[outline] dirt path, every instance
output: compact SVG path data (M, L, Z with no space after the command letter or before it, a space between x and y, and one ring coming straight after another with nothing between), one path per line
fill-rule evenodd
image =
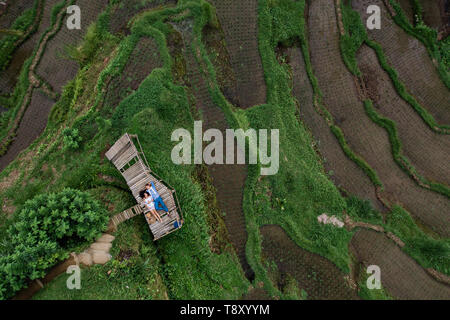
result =
M394 162L391 152L391 145L386 131L370 120L366 114L354 80L341 59L339 43L339 32L334 5L329 5L328 1L320 0L312 2L309 11L309 38L311 49L311 58L314 70L323 93L323 100L325 105L334 118L337 124L342 130L349 145L354 152L364 158L367 162L377 173L385 188L381 196L391 204L397 203L401 205L423 224L430 227L442 236L448 236L450 232L448 225L450 225L450 201L444 196L420 187Z
M381 281L384 288L397 299L422 299L426 300L435 299L450 299L450 287L437 281L432 277L419 265L383 234L375 231L362 229L356 232L350 243L350 248L356 258L366 266L373 265L378 265L381 270Z
M209 0L215 6L218 17L223 29L227 48L230 55L231 64L237 81L234 91L227 94L227 99L239 107L246 108L266 103L266 88L260 55L258 47L258 21L257 10L258 0Z
M381 9L382 24L381 30L367 30L369 38L379 43L382 47L388 62L398 73L400 81L405 85L407 89L416 99L435 119L439 124L443 125L450 124L450 106L449 91L441 80L436 67L428 54L427 50L423 44L415 38L409 35L398 26L392 19L382 0L353 0L352 3L354 9L359 12L363 21L366 21L368 16L366 12L367 5L378 5Z
M253 279L253 273L246 259L245 250L247 239L246 225L242 206L244 185L247 175L247 170L245 165L209 165L208 171L213 180L213 184L217 191L216 194L218 205L224 216L225 223L228 230L229 237L236 250L245 274L249 279ZM229 127L224 114L220 108L213 102L209 92L207 80L204 74L208 72L202 66L198 64L192 50L188 45L193 43L192 20L185 20L175 26L181 34L184 41L184 51L188 76L191 82L191 88L195 98L195 102L198 109L202 113L203 127L204 131L210 128L220 129L225 137L225 129Z
M291 275L297 280L299 288L304 289L307 293L307 298L312 300L323 299L359 299L355 286L351 287L348 276L343 273L330 261L318 255L303 249L293 242L282 228L276 225L264 225L260 230L262 237L262 257L268 261L274 261L277 266L279 274L278 285L283 287L283 280L287 275Z

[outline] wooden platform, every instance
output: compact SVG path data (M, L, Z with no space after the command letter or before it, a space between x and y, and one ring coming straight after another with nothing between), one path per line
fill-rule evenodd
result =
M122 174L139 206L135 206L123 212L123 219L126 220L139 214L149 212L148 208L144 205L143 200L140 196L140 191L144 190L146 183L153 182L158 192L169 210L168 214L162 210L158 210L159 215L161 216L162 222L155 221L155 219L149 219L145 216L155 241L181 228L182 214L176 195L175 190L172 188L155 174L150 169L137 136L126 133L106 152L106 156ZM180 226L175 229L175 222ZM136 141L138 147L134 144L133 139Z

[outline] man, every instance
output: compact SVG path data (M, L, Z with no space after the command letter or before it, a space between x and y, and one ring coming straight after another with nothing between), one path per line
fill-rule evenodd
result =
M168 212L168 208L167 207L164 203L161 197L157 191L155 186L153 182L149 183L147 183L145 187L147 192L150 194L153 199L155 206L156 209L159 210L163 210L166 212Z

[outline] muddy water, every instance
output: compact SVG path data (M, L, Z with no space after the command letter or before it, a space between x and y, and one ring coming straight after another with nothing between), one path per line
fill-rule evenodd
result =
M345 274L337 268L337 266L327 259L303 249L290 239L286 233L280 226L274 225L267 225L260 228L262 239L262 257L267 261L274 261L278 269L279 277L279 286L283 287L283 278L289 275L295 278L298 283L299 289L306 290L308 299L359 299L356 290L352 289L345 278Z

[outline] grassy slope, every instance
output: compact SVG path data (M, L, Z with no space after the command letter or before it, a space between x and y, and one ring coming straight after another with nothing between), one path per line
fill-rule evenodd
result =
M31 169L27 170L16 161L2 173L3 178L16 167L20 172L19 182L0 193L3 202L7 196L17 207L32 195L49 190L57 190L69 185L84 190L90 190L101 198L102 192L97 191L107 189L111 194L106 197L112 207L111 215L132 205L134 201L128 193L120 190L126 190L126 186L110 163L101 159L101 152L125 132L138 134L151 167L176 189L185 215L185 225L183 229L159 241L156 245L149 241L143 241L138 256L125 270L137 268L141 270L129 280L139 293L131 293L126 297L141 297L158 296L140 280L147 275L145 255L157 257L151 261L151 269L157 269L170 298L209 299L237 299L245 293L249 284L244 277L236 257L229 247L220 254L211 253L209 246L209 227L206 222L208 213L205 208L205 199L199 183L194 180L194 166L175 166L169 158L173 144L170 140L171 132L178 127L191 128L193 123L189 105L184 88L173 84L171 72L171 59L168 53L164 33L151 25L161 26L160 20L164 15L181 12L185 7L166 11L146 14L134 24L131 35L121 41L118 48L114 49L118 39L105 35L104 24L107 15L100 16L98 37L94 37L89 40L102 42L102 50L93 53L95 58L79 72L75 80L67 85L60 100L53 109L46 131L28 150L36 155ZM102 90L109 75L119 74L134 47L141 36L151 36L157 41L165 67L153 71L145 80L137 91L124 100L115 110L102 110ZM61 132L64 127L78 128L83 141L79 149L72 151L63 149ZM108 280L110 290L96 296L99 298L121 298L121 276ZM62 294L62 297L90 298L95 292L95 285L101 286L103 280L99 279L95 284L80 293ZM114 268L117 258L103 267L85 271L91 280L95 275L101 278L106 270ZM148 229L140 227L144 221L125 231L141 238L151 238ZM200 24L206 19L201 6L189 4ZM38 297L43 298L59 297L50 288ZM55 291L63 290L64 282L62 275L54 284ZM114 57L98 78L98 72L105 67L104 62L105 57ZM101 119L101 115L113 113L110 126L107 119ZM107 182L100 178L100 174L112 177L114 181ZM124 198L112 196L120 191ZM118 246L127 245L119 238ZM26 187L21 186L22 181L27 181ZM22 192L17 193L17 188L23 188Z

